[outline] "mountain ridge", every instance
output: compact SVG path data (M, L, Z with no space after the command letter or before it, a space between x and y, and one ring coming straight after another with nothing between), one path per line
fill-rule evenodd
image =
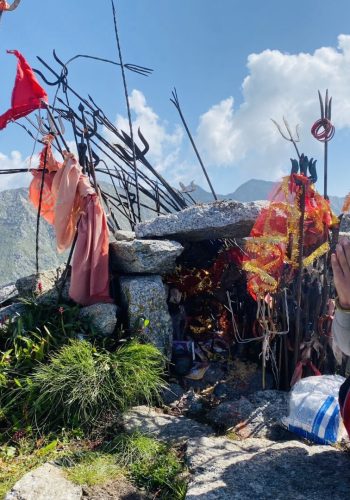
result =
M2 236L0 242L0 287L13 283L20 277L35 273L35 256L36 222L37 212L28 200L28 188L18 188L0 191L0 232ZM65 261L66 255L59 255L56 250L54 230L45 220L41 219L40 226L40 242L39 265L41 270L57 267ZM240 186L234 191L226 195L218 195L218 200L233 199L239 201L254 201L267 199L275 186L276 182L251 179ZM196 190L191 195L197 203L205 203L213 201L213 197L211 193L196 185ZM330 196L331 205L336 214L340 213L344 198L335 196ZM123 229L128 229L128 224L126 218L117 213L118 222ZM143 215L145 220L153 217L154 212L143 209ZM105 189L110 190L111 186L104 185Z
M268 200L270 195L278 182L255 179L250 179L241 185L233 192L226 195L217 194L218 200L234 200L244 202L263 200ZM196 191L190 194L198 202L208 202L213 201L213 197L211 193L196 185ZM332 209L338 215L340 214L344 201L345 197L341 197L333 195L329 196Z

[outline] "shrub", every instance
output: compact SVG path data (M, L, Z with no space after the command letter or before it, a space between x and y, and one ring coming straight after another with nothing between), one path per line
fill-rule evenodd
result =
M144 402L150 403L158 398L164 386L162 377L165 364L163 355L153 346L130 342L113 353L98 349L88 342L74 340L50 356L48 364L39 364L29 376L19 382L18 387L7 392L5 411L10 412L19 407L28 415L34 425L39 429L54 429L60 427L92 429L106 412L118 412L123 411L132 405Z

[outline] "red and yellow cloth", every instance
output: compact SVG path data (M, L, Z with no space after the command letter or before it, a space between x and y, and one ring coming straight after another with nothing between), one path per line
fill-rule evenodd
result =
M248 291L255 298L262 298L268 293L276 292L285 264L289 264L293 270L297 268L299 253L299 227L301 215L300 200L303 186L305 186L304 254L303 264L307 266L329 250L328 237L328 230L337 220L330 208L329 202L319 194L306 176L298 174L293 174L284 178L272 194L269 206L262 211L255 223L245 247L246 253L243 264L243 269L248 272Z

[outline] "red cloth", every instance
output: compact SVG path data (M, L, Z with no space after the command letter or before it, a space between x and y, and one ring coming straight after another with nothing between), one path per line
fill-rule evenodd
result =
M45 106L41 100L48 101L48 97L46 92L39 84L31 68L21 53L16 50L12 51L7 51L7 52L15 55L18 59L16 79L12 94L11 104L11 108L2 115L0 117L0 130L4 129L9 122L25 116L35 110Z

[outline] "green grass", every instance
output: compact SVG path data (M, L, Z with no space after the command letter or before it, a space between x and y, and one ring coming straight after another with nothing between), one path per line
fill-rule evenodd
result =
M229 429L226 434L225 437L230 440L233 441L239 441L243 439L232 429Z
M182 476L185 467L175 451L163 443L139 433L135 433L130 435L120 435L114 440L113 445L115 451L119 457L120 462L128 471L130 478L134 481L137 486L145 488L149 492L156 493L158 498L169 500L183 500L186 494L187 488L186 480Z
M23 416L29 417L29 423L40 431L55 430L61 427L91 429L98 426L108 412L117 414L136 404L145 403L150 404L158 399L164 386L163 376L165 363L162 354L154 346L131 342L118 349L113 353L97 348L88 341L73 340L50 356L48 364L39 364L25 379L17 381L16 387L5 392L1 402L6 415L17 414L20 408Z
M23 310L14 316L6 319L0 326L0 390L15 385L15 379L29 374L38 363L46 361L48 356L82 332L95 338L94 333L87 321L79 318L80 311L79 306L43 304L34 299L22 299Z
M106 483L110 480L125 476L125 470L117 463L116 459L113 455L96 453L87 453L80 462L66 469L66 475L68 479L77 484L82 485L93 486Z
M94 443L88 440L76 438L72 435L61 435L55 439L49 438L38 440L31 438L23 438L17 443L10 443L0 447L0 500L24 474L48 461L53 461L64 468L66 477L76 484L91 486L100 485L119 478L127 478L137 486L144 489L157 498L167 500L185 500L187 485L184 465L176 450L156 440L138 433L129 435L120 434L111 442L100 445L98 450L94 451Z

